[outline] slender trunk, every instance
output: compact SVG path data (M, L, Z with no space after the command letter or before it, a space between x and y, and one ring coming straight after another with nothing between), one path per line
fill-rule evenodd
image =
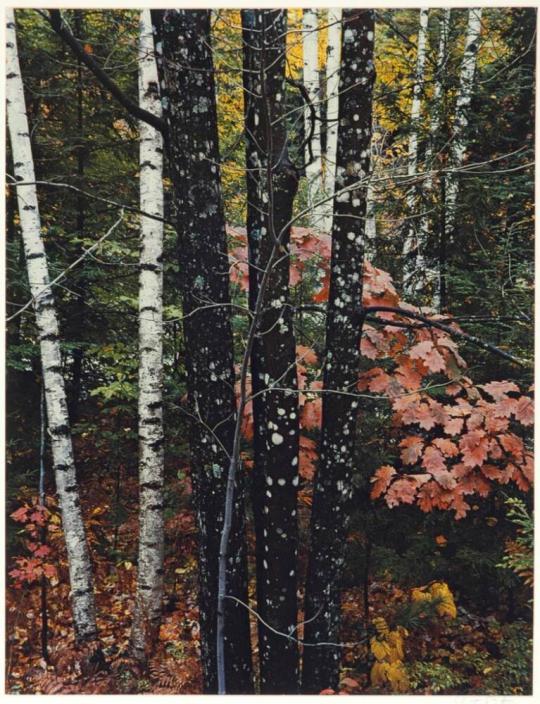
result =
M310 143L306 144L305 162L306 166L307 192L307 206L312 209L309 216L312 227L320 230L322 223L321 206L313 207L316 202L320 199L323 191L322 176L320 107L320 80L318 64L318 22L317 11L313 9L304 9L302 26L303 32L303 80L312 108L306 105L304 119L304 127L306 138L312 133Z
M80 643L97 640L97 633L91 563L83 523L69 423L60 349L58 324L53 294L49 286L49 276L44 245L40 233L41 226L36 188L33 184L16 187L28 275L39 334L49 431L51 442L55 477L67 550L73 615L76 640ZM23 86L17 50L14 11L7 8L7 78L6 82L7 116L16 180L30 184L35 183L35 177Z
M46 438L46 427L45 394L42 381L40 393L40 439L39 462L39 505L45 508L45 460ZM42 573L40 586L41 626L41 631L40 635L41 645L41 654L45 662L49 663L48 648L48 617L47 580L46 576ZM47 526L43 525L40 531L40 536L42 544L46 543L47 535Z
M163 379L162 354L163 223L146 217L141 217L139 301L139 457L140 524L137 591L131 639L131 649L135 658L144 662L155 646L159 632L163 592L164 525L163 505L164 459L163 441L162 394ZM163 141L161 133L142 120L139 125L140 135L140 209L163 218ZM139 47L139 102L141 107L161 119L162 113L150 10L141 11Z
M441 116L446 80L445 75L446 71L448 36L450 26L451 8L443 8L439 24L439 42L435 77L429 136L424 157L425 168L428 173L424 179L422 191L424 209L428 208L431 201L430 195L433 188L433 177L429 172L433 167L432 160L436 147L439 143ZM437 291L440 274L440 261L435 264L427 258L426 254L430 237L430 225L434 220L427 211L422 214L418 228L415 269L416 275L414 296L427 292L431 304L438 308L440 295Z
M326 77L326 150L324 162L324 193L327 200L323 206L324 215L322 229L328 233L332 230L333 214L333 200L329 198L334 192L335 186L337 143L338 128L339 92L340 61L341 55L341 35L342 31L341 24L342 12L341 8L328 9L328 35Z
M77 166L77 187L84 190L85 154L84 131L83 76L82 63L81 59L77 57L77 144L76 148ZM70 417L72 424L77 423L82 382L82 371L84 352L83 346L79 346L73 349L71 400L69 404ZM86 300L86 292L87 280L83 269L79 274L77 282L79 293L77 300L77 313L75 319L74 331L76 342L81 342L85 336L87 311ZM80 241L84 237L85 221L85 199L83 193L76 193L76 230ZM83 31L83 18L81 10L75 10L75 30L78 38L81 39Z
M369 174L372 106L374 31L374 12L370 10L344 10L339 115L339 129L336 184L340 188L352 188L336 199L332 235L331 281L327 313L324 385L325 390L344 391L354 387L358 374L361 320L362 270L365 236L366 190L364 184L355 188L354 184ZM311 524L311 547L306 588L305 615L305 640L311 643L340 641L340 596L350 499L353 491L352 479L355 462L355 430L358 401L347 394L329 393L323 396L321 450L314 491ZM304 693L317 693L326 687L337 689L341 651L340 647L323 646L304 648L302 683Z
M299 419L297 394L284 392L263 392L276 383L283 388L296 388L295 341L291 308L289 304L289 223L298 183L298 176L288 157L286 126L284 122L286 10L242 10L244 48L246 157L250 175L248 181L248 238L250 254L250 302L253 311L260 292L263 271L270 270L265 289L251 359L253 391L262 394L254 400L254 446L253 497L257 547L257 589L258 611L262 619L280 632L289 633L297 624L297 504ZM298 689L299 656L296 644L275 634L259 621L261 693L295 693ZM277 260L274 245L278 237L281 243Z
M473 92L474 81L481 30L481 24L482 8L469 10L464 52L461 65L459 86L456 102L454 124L452 130L449 154L449 166L457 171L463 164L467 145L466 133L469 122L470 108ZM450 172L446 178L445 203L445 234L446 250L454 238L457 219L457 207L459 191L459 174ZM445 289L447 298L448 290L447 272L441 270L440 281L440 290ZM440 306L443 307L442 292L440 298Z
M205 693L217 692L216 643L218 576L218 562L226 496L227 475L233 443L236 408L234 392L233 340L230 319L227 244L220 180L219 155L213 62L210 40L210 12L206 10L166 10L153 13L153 21L162 37L165 111L168 128L169 157L174 189L178 240L178 252L183 300L186 380L190 415L192 422L190 436L192 477L199 532L199 565L201 644ZM248 610L229 598L225 606L225 649L227 693L248 693L252 691L252 672ZM243 497L243 477L239 473L235 490L234 513L230 539L226 590L228 594L247 603L247 578Z
M417 58L410 119L411 123L408 150L408 177L412 180L416 178L418 162L418 145L421 109L421 97L423 92L426 56L426 43L429 13L428 9L422 7L420 11L417 44ZM419 190L418 185L410 185L406 200L409 219L407 232L403 247L403 290L405 295L409 297L414 295L417 291L420 274L416 269L416 263L419 244L417 235L418 221L416 217L417 197Z
M375 171L374 149L372 143L371 148L371 156L369 178L366 193L365 239L365 258L372 262L377 255L377 244L376 240L377 236L376 215L376 189L374 185Z

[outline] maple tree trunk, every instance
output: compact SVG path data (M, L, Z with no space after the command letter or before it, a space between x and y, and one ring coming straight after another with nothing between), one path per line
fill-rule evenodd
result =
M340 92L336 187L340 189L351 188L336 197L332 235L331 276L326 328L326 350L324 372L324 390L349 391L354 388L358 373L361 319L362 271L365 237L366 183L354 186L369 174L372 103L372 89L375 73L373 60L374 44L374 12L370 10L344 10ZM350 500L353 492L352 477L355 458L355 431L358 402L353 396L328 393L323 395L322 426L320 458L315 480L311 524L311 544L306 587L304 640L310 643L340 642L340 593ZM337 689L341 651L339 647L320 646L304 648L302 687L304 693L317 693L328 687Z
M426 56L426 46L429 12L427 8L422 8L420 12L417 42L417 57L410 118L411 129L408 146L408 164L407 173L411 180L416 177L418 162L418 136L421 108L421 97L423 92ZM418 221L416 217L417 197L419 186L410 184L407 196L407 214L409 218L407 232L403 246L403 289L405 296L414 297L421 288L423 272L417 270L418 260L421 244L418 238Z
M139 519L140 524L136 602L131 635L131 651L137 660L145 662L155 645L159 632L163 591L164 529L163 489L164 467L162 400L163 373L162 354L163 222L141 216L141 235L139 293L139 485L140 498ZM163 141L161 133L142 120L139 125L140 135L140 209L163 218ZM139 47L139 101L141 106L161 119L162 113L150 10L141 11Z
M455 119L451 136L449 155L449 167L458 170L463 164L467 146L466 131L469 123L470 105L472 100L474 81L481 28L482 8L469 10L464 52L460 72L460 78L455 110ZM446 251L454 238L457 218L457 206L459 191L459 174L450 172L446 177L444 206L445 210L445 226L444 238ZM446 264L441 262L440 271L439 296L438 307L440 308L447 303L448 287ZM445 291L444 301L442 291Z
M322 217L321 206L313 206L320 199L323 191L322 176L320 104L321 97L318 64L318 22L317 11L313 9L304 9L302 27L303 35L303 80L311 105L306 105L304 116L304 132L307 138L312 133L311 141L306 145L305 154L307 189L307 204L311 209L309 216L312 227L320 230L322 223Z
M183 301L186 378L190 419L191 473L199 532L199 567L201 643L205 693L217 692L216 636L219 545L223 523L227 474L233 442L236 408L234 392L233 342L230 318L227 243L221 191L213 61L210 43L210 12L206 10L153 11L152 18L162 38L163 98L168 128L168 152L174 188L174 201L178 238L178 254ZM252 670L248 610L229 598L225 608L225 650L227 693L248 693L252 691ZM227 594L247 603L247 579L242 477L239 473L235 490L234 513L229 545Z
M341 8L328 9L328 36L326 74L326 147L324 161L324 192L326 200L322 207L324 215L321 229L328 233L332 230L333 212L333 201L330 196L334 193L335 181L338 126L340 61L341 53L341 24L342 12Z
M7 100L7 118L16 180L28 184L16 186L20 221L28 275L39 335L42 369L56 485L61 513L68 559L72 609L76 640L79 644L97 640L97 629L91 563L82 516L70 430L59 337L59 331L54 299L49 283L49 275L44 244L40 234L41 226L28 121L26 111L23 85L18 56L14 12L7 8L6 54L7 66L6 94Z
M284 391L263 392L274 384L282 389L297 389L294 330L289 297L289 224L298 183L298 176L288 157L286 127L284 122L286 10L242 10L244 49L246 156L250 176L248 180L248 234L250 269L250 303L253 311L259 294L263 296L251 361L253 392L262 394L254 400L254 443L253 498L257 545L257 610L262 619L280 632L287 633L297 624L297 506L299 427L298 395ZM262 693L295 693L298 688L298 649L295 643L275 634L259 621L260 683ZM263 270L271 270L263 293L259 288ZM274 247L277 238L281 246Z

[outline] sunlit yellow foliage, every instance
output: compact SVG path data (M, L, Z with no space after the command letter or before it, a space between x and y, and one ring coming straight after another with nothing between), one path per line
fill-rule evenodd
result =
M441 599L441 603L437 605L436 610L439 615L444 617L445 616L451 619L457 618L457 609L451 592L447 584L443 582L435 582L430 587L430 591L434 599L437 598Z
M411 595L412 601L427 601L440 600L436 607L436 611L439 616L445 616L451 619L456 618L457 614L457 610L453 596L448 586L445 582L435 582L427 587L422 587L413 589Z
M286 43L286 76L296 80L301 78L303 69L303 56L302 29L302 18L303 12L302 8L295 8L293 9L288 9L288 29Z
M431 601L431 594L427 591L422 588L413 588L411 595L411 600L414 602L427 601Z
M392 663L388 662L377 662L372 666L370 676L372 686L385 686L389 685L392 691L398 693L403 693L408 691L409 687L409 681L404 664L400 660Z

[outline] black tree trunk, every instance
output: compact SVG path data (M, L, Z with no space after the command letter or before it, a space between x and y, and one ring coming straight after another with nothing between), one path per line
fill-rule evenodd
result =
M249 253L250 309L254 311L258 295L264 296L251 358L253 392L259 394L254 400L254 442L253 501L257 546L257 611L264 621L280 632L288 634L297 625L297 548L298 544L297 507L299 423L295 347L292 313L289 302L289 261L288 250L293 203L298 184L298 175L288 156L285 117L285 47L287 19L285 10L242 10L244 69L248 211L247 222ZM294 642L276 634L259 621L260 687L262 694L294 693L298 691L299 665L298 647ZM272 270L265 289L260 291L261 274L268 269ZM267 391L273 386L294 391Z
M167 10L152 13L162 39L163 97L168 130L168 153L175 194L174 202L178 236L178 253L183 301L186 379L192 424L190 434L192 476L199 531L199 562L201 642L205 693L217 692L216 659L217 577L220 536L223 522L226 480L234 428L236 408L234 393L233 341L230 320L227 244L221 192L213 62L210 44L210 12L206 10ZM227 692L252 693L252 669L248 610L231 600L227 600L225 645ZM240 476L236 489L235 512L230 541L227 593L247 603L247 575L242 480Z
M340 84L336 190L332 236L331 279L327 316L324 385L325 390L342 391L354 389L358 373L361 324L362 268L363 263L367 180L369 176L372 100L372 89L374 78L373 49L374 11L356 9L343 11L342 54ZM305 619L305 642L340 642L340 594L355 455L355 430L358 401L352 396L329 393L323 396L323 419L320 460L315 483L311 527L311 548L306 589ZM338 688L341 647L320 646L304 648L302 688L305 693L317 693L326 688ZM355 187L363 178L365 182Z

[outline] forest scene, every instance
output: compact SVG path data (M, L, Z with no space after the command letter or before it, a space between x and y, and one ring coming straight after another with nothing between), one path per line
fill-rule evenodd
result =
M5 317L6 321L6 530L5 679L7 694L115 694L530 695L532 691L533 551L535 7L369 8L330 9L6 9Z

